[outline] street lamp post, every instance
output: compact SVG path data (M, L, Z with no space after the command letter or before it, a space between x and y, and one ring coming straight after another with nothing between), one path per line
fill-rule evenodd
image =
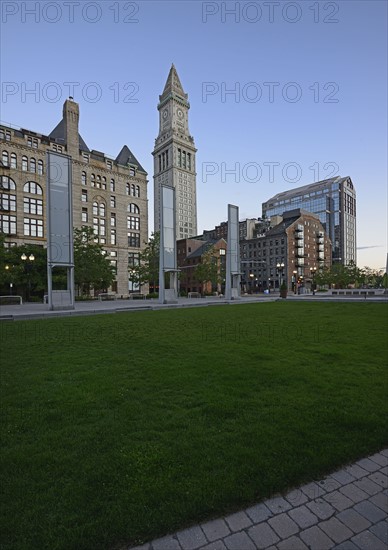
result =
M298 274L297 270L293 270L293 280L294 290L294 294L297 294L297 272Z
M278 278L278 280L280 275L279 286L280 287L281 287L283 280L283 270L285 265L283 261L282 262L278 262L276 266L277 270Z
M315 266L310 268L310 272L312 277L312 285L313 295L315 295L315 276L317 269Z
M250 282L250 289L252 295L253 293L253 285L254 273L250 272L249 274Z
M35 256L31 253L27 258L27 256L24 252L21 256L21 261L25 262L24 269L28 276L28 296L27 301L29 301L31 294L31 276L32 262L35 260ZM30 263L27 263L27 259L28 259Z

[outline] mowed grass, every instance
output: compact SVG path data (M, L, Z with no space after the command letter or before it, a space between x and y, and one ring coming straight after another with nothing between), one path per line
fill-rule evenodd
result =
M385 304L359 303L295 303L281 302L53 319L0 324L2 431L1 476L1 549L45 549L56 550L111 549L141 542L248 505L273 494L321 476L346 463L382 449L387 443L387 308Z

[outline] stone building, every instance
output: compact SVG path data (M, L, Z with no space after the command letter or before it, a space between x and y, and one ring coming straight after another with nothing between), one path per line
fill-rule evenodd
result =
M73 219L74 227L85 225L93 227L96 241L102 245L110 262L116 270L116 279L111 290L121 295L127 295L129 290L128 268L138 263L140 253L148 239L148 229L147 174L128 147L124 145L116 159L111 158L101 152L89 149L79 133L79 105L70 97L63 105L63 118L50 134L44 135L33 131L0 125L1 162L0 167L0 229L6 236L6 245L27 244L46 246L46 152L50 150L70 156L72 161Z
M197 234L196 164L196 151L194 140L189 131L188 118L188 113L190 106L187 95L183 89L174 65L172 64L163 92L159 97L158 109L159 113L159 134L155 141L155 147L153 152L154 160L154 231L160 231L160 185L167 185L175 188L176 206L176 239L189 238Z

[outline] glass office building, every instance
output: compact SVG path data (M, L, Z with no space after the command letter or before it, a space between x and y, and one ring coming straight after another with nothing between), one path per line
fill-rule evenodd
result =
M283 192L277 194L262 205L262 217L270 217L276 215L281 215L285 212L299 208L306 210L318 216L332 244L332 260L346 265L352 262L356 263L356 193L350 177L336 177Z

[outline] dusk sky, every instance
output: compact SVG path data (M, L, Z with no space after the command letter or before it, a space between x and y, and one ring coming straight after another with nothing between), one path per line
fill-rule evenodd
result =
M126 143L148 173L149 221L153 230L153 164L151 155L158 132L157 104L173 62L190 101L189 124L197 149L198 232L209 229L226 220L228 202L240 206L240 219L261 216L261 204L276 193L337 175L351 177L357 193L357 226L358 266L385 267L387 245L387 2L342 0L335 2L300 1L296 2L237 2L163 1L107 2L3 2L1 25L1 121L48 135L61 118L63 101L71 94L80 105L80 133L89 147L115 157Z

